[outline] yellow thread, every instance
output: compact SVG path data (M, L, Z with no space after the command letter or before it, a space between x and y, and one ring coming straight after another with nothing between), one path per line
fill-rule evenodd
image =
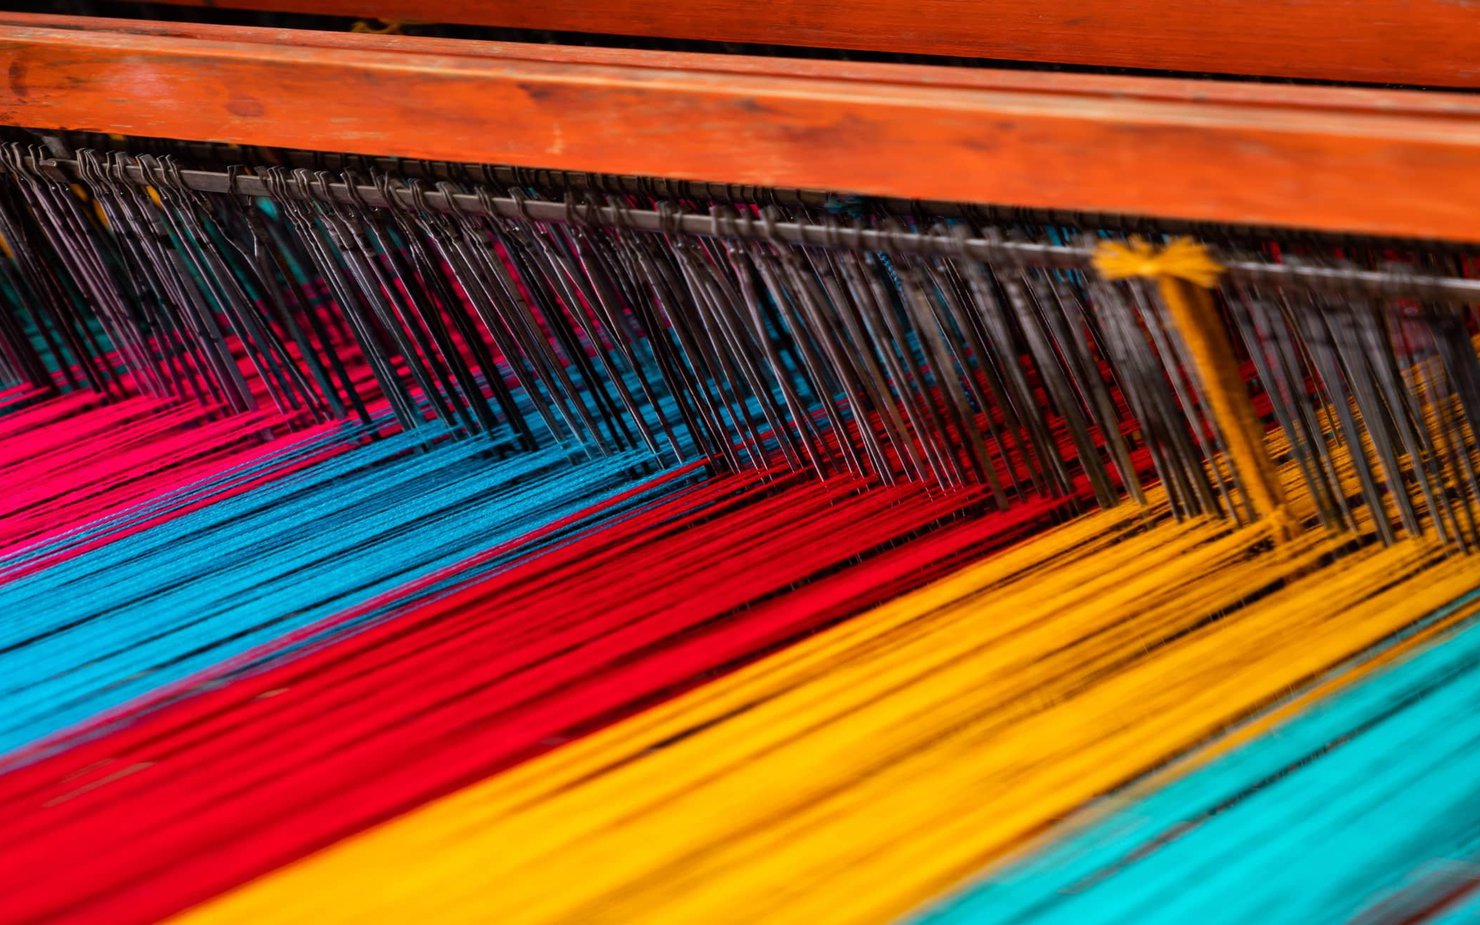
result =
M8 242L2 234L0 234L0 254L6 259L14 260L14 254Z
M1159 249L1137 236L1125 242L1103 242L1092 259L1096 268L1107 279L1142 277L1156 279L1163 300L1191 356L1234 467L1257 514L1268 519L1279 537L1289 538L1296 526L1279 486L1275 466L1264 444L1264 427L1255 414L1230 343L1213 306L1209 290L1216 285L1223 268L1209 254L1206 247L1187 238L1179 238Z
M1118 509L1087 515L652 710L406 815L184 914L186 923L410 920L448 922L878 922L897 918L1015 850L1070 811L1162 763L1475 588L1473 560L1445 558L1434 542L1359 549L1314 572L1346 540L1298 534L1274 552L1255 545L1272 527L1173 521L1164 491L1156 487L1144 511ZM1297 466L1273 469L1274 486L1296 520L1315 513ZM1351 448L1332 447L1331 463L1344 493L1356 491ZM1287 440L1276 432L1259 448L1272 459L1288 455ZM1375 510L1358 509L1357 529L1370 537Z
M1092 259L1095 267L1102 277L1110 280L1136 277L1149 278L1173 278L1185 281L1205 289L1214 288L1223 272L1223 268L1210 254L1205 246L1186 237L1176 238L1160 249L1138 236L1130 236L1125 242L1105 241L1098 246Z
M225 922L415 920L474 921L879 922L908 911L1068 810L1195 742L1241 713L1474 585L1465 564L1445 563L1426 573L1412 551L1372 554L1360 566L1309 581L1084 692L1086 679L1211 612L1187 606L1210 590L1192 575L1161 594L1155 584L1174 576L1189 541L1208 538L1205 527L1166 545L1150 537L1128 542L1121 580L1153 560L1156 574L1102 609L1093 595L1074 595L1069 574L1052 575L1054 607L1035 599L1041 580L1016 583L970 607L957 603L931 613L935 593L869 614L845 635L776 658L675 704L454 796L205 907L184 921ZM1233 606L1246 579L1229 548L1212 606ZM1102 648L1075 642L1118 627L1113 643ZM1413 575L1387 594L1372 596L1393 578Z
M1269 528L1174 522L1159 487L1146 512L1112 510L1083 517L660 707L442 800L183 915L191 923L412 920L450 922L878 922L902 915L1017 847L1067 812L1197 744L1229 723L1474 588L1473 562L1444 558L1430 542L1364 549L1312 572L1343 541L1314 535L1295 536L1277 552L1250 553L1251 539ZM1337 451L1333 464L1349 489L1354 481L1350 459ZM1309 498L1292 492L1296 515L1309 516ZM1301 478L1289 464L1276 474L1291 487Z

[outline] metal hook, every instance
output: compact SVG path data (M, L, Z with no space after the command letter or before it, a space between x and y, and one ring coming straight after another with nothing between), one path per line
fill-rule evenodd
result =
M269 165L262 173L262 180L270 198L279 203L286 203L290 197L287 174L281 166L275 165Z
M197 192L191 188L186 181L178 161L173 155L165 155L161 160L162 167L174 191L184 194L193 194Z
M320 170L313 173L313 191L323 203L334 208L337 213L343 205L332 195L331 182L332 175L327 170Z
M410 178L406 183L406 187L411 198L413 209L423 214L428 214L433 211L427 199L426 184L421 178Z
M490 190L487 186L479 186L475 188L474 193L479 202L480 208L490 219L501 218L501 212L497 207L496 202Z
M528 205L528 197L523 190L516 187L509 190L510 198L514 200L517 209L521 217L528 222L533 222L535 221L529 212Z
M99 158L96 152L90 152L92 155L89 173L92 181L101 184L111 192L120 193L127 191L132 196L138 196L138 187L130 180L130 168L136 168L147 182L148 178L136 156L120 151L111 151Z
M399 213L406 206L396 192L392 176L387 173L378 171L371 174L372 183L384 202L386 208Z
M241 197L239 189L240 178L244 170L242 166L238 164L234 164L227 167L226 172L226 184L227 188L226 192L228 196L234 199Z
M74 157L77 167L78 178L85 184L96 187L101 186L101 167L96 152L90 149L80 149L74 152Z
M40 146L32 145L25 150L24 159L24 165L29 175L39 179L53 179L41 167L48 153Z
M176 178L170 171L169 155L159 156L149 155L150 172L153 178L152 184L161 200L171 198L178 192Z
M304 202L311 202L315 201L311 186L311 176L308 170L302 168L298 168L293 170L289 176L293 194Z
M364 199L358 184L358 176L350 169L346 168L341 175L350 204L362 210L368 210L368 205ZM328 188L327 182L322 182L323 189L327 192Z
M158 164L154 154L139 154L133 158L134 164L139 168L141 176L145 184L158 188L161 184L158 175Z
M448 212L461 215L465 212L465 208L458 198L461 192L454 184L446 181L440 181L435 186L436 190L441 193L445 200Z

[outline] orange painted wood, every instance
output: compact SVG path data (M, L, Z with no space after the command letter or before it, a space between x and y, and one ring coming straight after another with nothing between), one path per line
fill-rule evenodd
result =
M1118 67L1456 87L1480 87L1480 3L1475 0L1045 0L693 0L267 0L167 0L178 4L638 36L818 47Z
M629 50L508 42L474 41L388 35L369 37L359 34L289 29L29 14L0 11L0 25L176 37L299 47L394 50L459 57L538 61L551 63L633 65L707 72L857 80L873 84L890 83L975 89L1024 90L1195 102L1204 101L1234 102L1290 108L1307 105L1328 111L1346 104L1358 112L1373 109L1466 113L1474 110L1468 98L1449 94L1423 94L1374 88L1349 88L1334 96L1327 88L1298 85L970 68L805 60L762 56L644 51L637 55Z
M763 56L643 51L507 42L475 41L387 35L381 36L289 29L28 14L0 11L0 25L201 39L247 44L290 45L301 48L402 50L418 54L589 65L641 66L698 72L805 77L971 89L1019 90L1194 102L1233 102L1289 108L1307 105L1329 111L1345 105L1354 111L1385 110L1468 113L1474 111L1470 98L1449 94L1424 94L1375 88L1347 88L1335 95L1327 88L1299 85L969 68L804 60Z
M0 123L50 129L79 129L173 138L851 191L860 193L1480 241L1480 97L1457 94L1255 85L873 65L678 55L196 26L83 28L62 18L0 15Z

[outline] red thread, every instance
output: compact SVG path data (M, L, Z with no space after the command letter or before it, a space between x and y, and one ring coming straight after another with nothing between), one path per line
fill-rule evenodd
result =
M979 493L932 494L919 486L858 491L858 484L750 473L685 490L648 510L339 642L147 715L131 725L0 777L0 878L11 886L0 906L4 921L144 922L168 914L366 827L632 713L940 574L1039 525L1060 506L1036 500L1004 512L978 516Z

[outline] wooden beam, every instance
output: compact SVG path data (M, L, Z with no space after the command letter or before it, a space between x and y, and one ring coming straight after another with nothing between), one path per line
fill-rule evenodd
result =
M1209 0L1190 4L1161 0L795 0L599 0L167 0L177 4L636 36L816 47L1114 67L1452 87L1480 87L1480 13L1470 0Z
M0 62L7 62L7 78L0 86L0 123L54 130L76 129L193 140L839 190L869 194L1480 241L1480 98L1467 95L1069 75L683 55L196 26L123 25L99 29L95 20L0 15Z
M603 64L731 74L813 77L926 86L1089 94L1191 102L1235 102L1282 107L1332 108L1333 100L1351 100L1360 109L1451 111L1460 96L1353 87L1335 95L1327 88L1302 85L1055 73L945 66L886 64L708 53L641 51L532 43L482 41L273 28L0 12L0 25L77 31L91 34L110 33L305 48L391 51L507 61L515 60L577 65Z

